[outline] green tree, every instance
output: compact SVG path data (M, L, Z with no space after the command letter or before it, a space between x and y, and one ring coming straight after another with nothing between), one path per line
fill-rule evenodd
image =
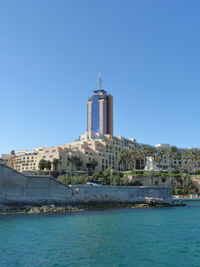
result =
M46 160L45 159L41 159L39 162L39 165L38 166L40 170L44 170L46 167Z
M112 174L112 172L111 168L107 168L109 169L105 169L103 172L102 179L101 177L102 183L102 184L109 185L110 183L111 178Z
M72 167L76 169L74 170L80 170L80 169L83 164L82 160L77 156L72 156L68 158L69 162L71 162Z
M51 161L48 160L47 162L45 159L41 159L38 166L40 170L45 170L43 169L50 170L51 170Z
M92 159L92 160L86 163L86 168L88 169L88 173L91 173L91 171L94 171L96 166L98 165L98 162L94 159Z
M200 152L196 149L189 149L185 151L184 154L185 157L187 162L186 166L189 173L190 169L194 169L194 163L196 163L194 162L199 163L200 159Z
M99 183L99 178L102 177L102 172L95 170L97 171L95 171L89 176L90 180L91 181L95 181L93 182Z
M60 175L57 180L67 185L73 184L72 183L72 176L71 176L67 174L62 174L64 175Z
M122 150L121 150L118 157L119 161L119 164L123 167L121 168L125 171L128 170L128 166L131 161L132 161L132 157L130 151L124 149Z
M53 158L53 163L52 161L53 166L53 170L56 171L57 169L57 165L58 167L59 160L55 158Z
M46 160L46 166L45 166L47 170L51 170L51 166L52 162L48 160L47 162Z
M167 150L167 154L169 161L169 167L172 168L173 166L173 160L175 156L175 154L177 151L178 150L176 146L170 146Z
M112 176L111 179L110 184L116 186L122 186L123 184L123 179L120 177L121 176L116 174Z
M71 183L74 184L87 184L85 183L89 182L89 178L88 175L75 175L77 176L72 176Z
M155 148L151 146L147 146L149 145L145 146L144 147L142 151L142 152L145 156L145 157L149 156L153 156L155 152Z
M163 162L163 157L165 153L165 150L163 149L158 149L156 154L155 157L155 161L158 162L158 163L161 168L161 162ZM162 163L162 167L163 169L163 165Z
M138 151L135 155L136 162L137 160L139 163L139 169L141 169L141 163L144 159L144 154L140 151Z
M136 149L134 148L133 148L129 151L128 152L127 159L129 164L130 163L131 163L131 167L134 171L136 168L136 161L138 153Z
M149 145L145 146L144 147L141 152L141 154L145 155L144 156L145 162L146 164L146 161L147 157L151 157L154 156L155 150L155 148L151 146L147 146Z

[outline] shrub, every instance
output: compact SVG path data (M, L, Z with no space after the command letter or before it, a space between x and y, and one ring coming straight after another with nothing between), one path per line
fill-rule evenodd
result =
M182 195L184 192L185 191L181 188L176 188L174 191L176 195Z
M123 185L123 181L121 177L119 175L115 175L111 177L111 179L110 184L113 185L118 186Z
M142 186L143 184L139 181L135 180L137 181L132 181L128 184L126 185L131 186Z
M162 176L161 179L164 184L166 181L166 177L164 176Z
M64 175L60 175L57 180L67 185L72 184L72 176L71 176L67 174L62 174Z

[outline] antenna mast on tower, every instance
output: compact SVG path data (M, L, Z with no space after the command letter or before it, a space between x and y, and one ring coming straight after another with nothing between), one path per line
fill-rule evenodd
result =
M98 81L100 91L102 88L102 73L99 72L99 76Z

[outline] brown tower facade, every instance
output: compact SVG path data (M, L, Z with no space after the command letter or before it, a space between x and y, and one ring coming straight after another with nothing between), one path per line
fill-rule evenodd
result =
M88 98L88 108L87 131L90 132L113 135L113 99L112 95L108 94L107 93L106 91L101 88L102 80L100 76L99 81L99 85L100 89L93 91L93 96Z

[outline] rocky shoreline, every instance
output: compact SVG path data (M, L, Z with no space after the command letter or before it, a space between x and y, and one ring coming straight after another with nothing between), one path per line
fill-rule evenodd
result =
M82 204L78 204L73 206L71 205L54 205L54 204L35 206L31 206L27 205L23 206L19 205L10 205L8 206L4 205L0 205L0 215L7 215L26 214L53 214L69 212L77 212L89 210L111 209L116 208L153 208L168 207L181 206L185 206L185 204L181 203L174 203L172 204L166 203L116 203L86 203Z
M33 206L0 206L0 215L19 214L31 214L50 213L58 213L69 212L80 211L82 210L77 207L74 207L69 205L65 206L57 206L53 204L51 205Z

